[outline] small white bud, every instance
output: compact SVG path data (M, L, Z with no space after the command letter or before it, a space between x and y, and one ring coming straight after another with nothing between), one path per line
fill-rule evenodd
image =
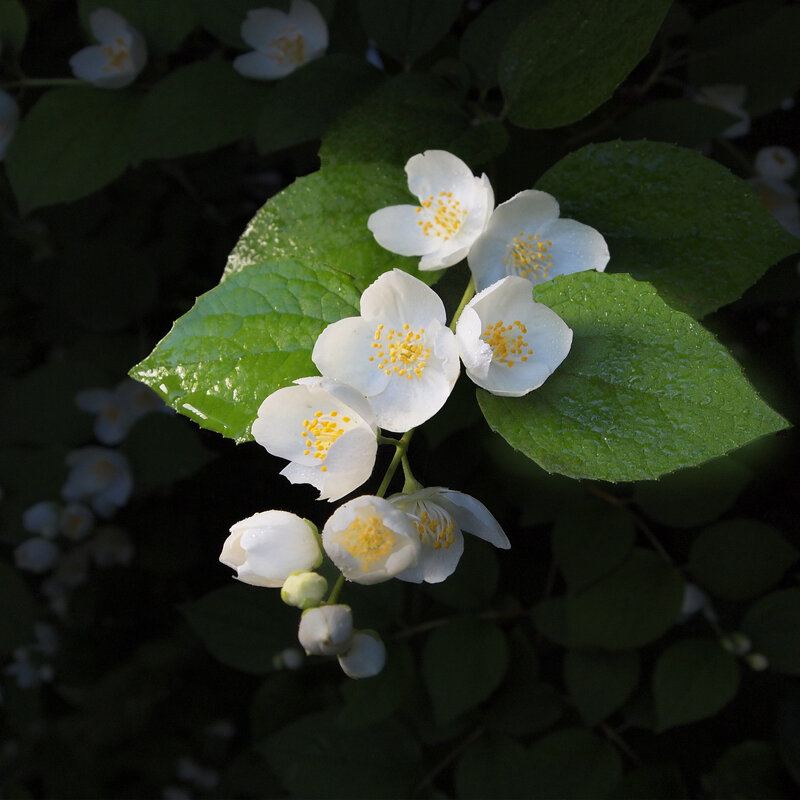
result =
M735 632L722 638L721 643L724 649L730 653L737 656L744 656L749 653L752 647L752 642L747 636L739 632Z
M318 606L327 592L328 584L323 576L315 572L297 572L287 577L281 590L281 599L288 605L303 609Z
M385 665L386 657L386 650L382 641L374 631L366 630L355 633L350 649L338 656L340 666L347 676L354 679L359 679L372 677L380 673Z
M18 568L39 574L50 570L54 565L59 555L59 548L49 540L39 537L32 537L16 547L14 551L14 561Z
M340 605L321 606L304 611L300 621L298 637L300 643L308 654L319 655L336 655L345 651L350 647L353 637L352 613L349 606Z
M743 659L753 671L763 671L767 669L769 665L768 659L762 653L749 653Z

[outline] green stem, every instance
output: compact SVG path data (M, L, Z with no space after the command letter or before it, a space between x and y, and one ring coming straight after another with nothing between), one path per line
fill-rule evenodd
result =
M469 281L459 304L448 327L454 331L457 323L465 307L474 296L476 292L474 281L471 276Z
M339 595L345 582L345 576L342 574L340 574L333 588L330 593L325 605L330 605L335 604L338 600Z
M380 497L384 497L391 481L406 452L415 429L413 428L404 433L400 440L392 440L396 447L396 451L385 474L384 478L380 486L376 492L376 496Z
M405 494L409 494L420 490L424 487L415 479L411 470L409 461L406 453L404 452L401 458L405 481L402 492Z
M6 89L13 88L46 87L67 86L83 84L81 85L87 85L85 81L75 78L24 78L19 80L7 82L0 84L0 88Z

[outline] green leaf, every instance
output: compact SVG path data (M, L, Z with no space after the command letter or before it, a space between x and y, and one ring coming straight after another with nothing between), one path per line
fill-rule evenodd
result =
M517 737L537 734L552 726L562 718L566 707L558 691L551 684L534 681L530 675L526 682L520 681L510 687L491 704L484 717L484 723L489 731ZM512 661L512 668L517 664Z
M560 203L562 217L573 218L598 229L604 236L611 252L610 272L628 272L637 279L650 281L669 304L699 318L739 298L771 265L800 248L800 240L790 235L774 220L747 184L724 168L694 151L658 142L611 142L589 145L565 157L538 181L537 188L553 194Z
M684 528L710 523L733 506L740 492L753 476L751 470L730 457L708 462L698 467L686 469L662 477L657 481L638 482L634 488L633 501L652 519L667 526Z
M478 389L479 404L491 428L549 472L558 472L571 477L623 481L653 478L682 467L696 465L785 426L785 421L760 400L729 353L699 323L667 306L649 285L632 280L629 276L601 274L591 271L561 277L537 287L534 297L557 312L575 332L570 355L542 387L521 398L498 397Z
M523 745L513 739L503 738L495 740L480 739L469 747L461 756L455 769L455 782L457 797L466 800L483 800L497 797L524 800L530 796L533 785L530 773L528 751Z
M485 90L497 85L498 79L497 70L502 50L515 28L523 21L530 11L530 0L496 0L483 8L480 14L466 29L460 40L460 58L469 66L480 89Z
M22 214L43 206L75 200L102 188L123 173L129 162L128 134L131 114L138 104L134 95L125 91L107 91L86 87L70 87L50 91L44 94L22 120L8 151L6 162L7 173Z
M675 623L683 602L684 582L679 571L652 551L636 548L619 568L584 591L566 596L564 610L567 629L574 644L578 646L597 647L614 650L638 648L658 638Z
M159 54L166 53L176 49L195 26L197 19L194 7L194 0L170 0L166 3L161 0L79 0L79 13L84 26L88 29L88 17L91 12L100 7L105 7L116 11L143 35L150 51Z
M566 687L585 724L590 727L598 724L623 705L637 687L640 673L640 661L638 652L634 651L611 652L599 650L566 650L564 662L564 674Z
M550 800L555 797L561 800L583 800L587 798L604 798L608 796L620 780L622 772L621 760L617 752L608 742L583 729L567 728L549 734L534 742L530 749L529 766L532 784L529 796L532 800Z
M777 749L784 766L796 784L800 786L800 691L796 687L779 701L776 726L777 742Z
M369 37L376 40L378 48L402 64L408 66L432 49L445 36L460 13L463 0L438 0L434 4L427 0L359 0L359 10L363 27Z
M782 537L779 531L767 524L756 520L740 519L730 519L718 523L704 530L693 543L689 557L689 570L697 582L714 595L720 598L734 600L754 597L773 587L792 564L797 563L798 551Z
M656 663L653 675L653 689L656 718L656 730L660 732L670 728L713 716L736 696L739 685L740 675L739 666L735 656L723 649L717 640L692 638L674 643L660 655Z
M131 135L133 151L137 159L160 158L173 158L214 149L251 135L255 129L260 106L269 90L264 85L243 79L226 60L201 61L178 68L153 86L143 99L136 115Z
M559 515L553 528L553 551L555 560L565 578L570 591L579 591L613 570L628 556L634 544L635 532L632 517L623 509L594 497L584 496L581 501L571 506Z
M679 766L672 763L649 763L636 768L625 774L617 788L611 795L612 800L640 800L644 798L651 800L685 800L689 795Z
M181 610L189 623L211 653L222 662L235 669L254 674L262 674L273 670L273 656L296 642L297 616L292 609L281 603L277 594L258 587L237 583L214 591L195 601L182 606Z
M501 54L499 66L500 85L510 111L509 120L525 128L554 128L574 122L584 117L611 97L614 90L647 53L670 4L669 0L651 0L647 4L631 0L561 0L538 5L510 36Z
M27 38L28 28L28 18L25 9L19 0L0 0L0 41L4 47L18 53L23 49Z
M748 91L745 106L752 114L758 115L777 108L784 99L793 95L800 89L800 64L797 58L797 42L800 37L800 8L790 5L777 8L767 6L762 2L738 5L734 8L723 9L714 15L709 15L693 33L693 46L705 56L692 60L688 67L689 84L697 88L717 84L740 84L746 86ZM738 26L722 24L726 16L729 22L732 14L741 16ZM708 31L714 31L714 41L707 41ZM718 34L722 32L726 34L723 40ZM749 12L744 15L739 8Z
M261 104L256 130L256 143L260 152L264 154L319 138L333 121L351 106L358 102L380 81L381 75L363 59L337 53L318 59L298 69L276 84Z
M425 645L422 656L422 668L423 676L431 698L436 718L439 723L447 723L481 703L496 689L502 680L507 666L508 654L507 642L503 633L496 625L474 618L464 617L449 622L431 633Z
M748 739L729 748L717 761L712 772L702 777L703 786L714 798L735 798L735 800L760 800L765 797L774 800L788 800L796 794L796 787L791 787L782 770L780 760L774 746L771 742Z
M428 149L450 149L451 143L469 129L469 120L461 107L461 96L443 81L430 74L408 73L386 81L364 100L341 116L324 137L319 154L323 167L376 161L404 166L410 156ZM463 158L463 152L456 152Z
M771 670L792 675L800 675L800 648L797 641L797 632L800 628L800 588L791 588L771 593L764 597L749 609L742 622L741 629L753 642L753 650L766 656Z
M38 616L37 607L25 583L20 576L17 570L4 562L0 562L0 607L13 612L3 614L3 618L0 624L0 655L9 655L15 648L34 642L34 624Z
M256 747L279 777L283 785L294 797L313 798L379 798L408 797L419 778L421 769L419 745L407 729L394 720L388 720L366 728L355 730L342 729L336 724L335 712L311 714L301 717Z
M403 200L405 182L394 168L373 164L330 168L299 180L263 207L250 224L230 256L222 283L206 294L174 326L149 357L131 370L131 375L155 389L170 405L202 425L239 441L246 440L259 405L268 394L299 377L317 374L309 355L317 336L327 324L359 313L359 293L382 273L393 267L413 269L417 259L402 259L377 245L365 224L368 216L374 210ZM430 281L437 273L426 273Z

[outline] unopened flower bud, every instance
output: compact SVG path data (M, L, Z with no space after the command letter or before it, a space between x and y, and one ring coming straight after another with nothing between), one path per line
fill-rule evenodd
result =
M300 643L308 654L319 655L336 655L348 650L353 639L352 615L350 606L340 605L321 606L304 611L299 625L298 638Z
M357 679L373 677L381 672L385 664L386 658L386 650L382 641L374 631L365 630L357 632L354 636L350 648L338 656L339 663L342 669L349 678Z
M328 586L326 579L321 575L315 572L298 572L288 576L281 589L281 599L288 605L306 609L318 606L324 597Z
M738 656L743 656L749 653L752 647L752 642L747 636L739 632L735 632L721 639L722 647L731 654Z
M763 671L767 669L769 665L768 659L762 653L748 653L743 659L748 666L755 671Z

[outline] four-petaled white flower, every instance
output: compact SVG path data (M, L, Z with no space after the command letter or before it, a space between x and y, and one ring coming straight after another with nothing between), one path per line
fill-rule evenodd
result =
M89 15L89 25L99 44L84 48L72 56L69 62L75 77L86 81L99 88L117 89L127 86L133 82L145 66L147 59L147 47L143 36L119 14L109 8L98 8Z
M312 353L312 360L323 375L354 387L368 399L374 411L379 427L396 432L405 431L422 423L436 413L446 401L459 374L458 348L453 333L445 325L446 315L443 303L437 294L420 280L396 268L382 275L363 292L360 304L361 316L345 318L326 327L318 337Z
M494 206L494 194L490 183L485 174L478 179L464 162L449 152L438 150L428 150L409 159L405 167L409 189L419 200L419 205L399 205L386 207L371 214L367 223L377 242L387 250L405 256L420 255L419 270L433 270L454 265L465 257L473 243L484 229Z
M589 226L574 220L559 218L559 204L551 194L536 190L525 190L498 206L490 218L485 230L469 250L468 261L477 289L481 291L506 276L513 275L525 278L534 284L549 280L559 275L592 269L603 272L609 260L608 246L600 233Z
M398 574L398 578L405 581L435 583L443 581L455 570L464 548L462 531L470 533L502 549L508 549L511 545L500 525L491 513L480 501L469 495L441 487L429 487L410 494L398 494L389 498L389 502L398 509L406 512L416 528L421 546L421 551L417 564Z
M12 96L3 90L0 90L0 161L4 160L8 147L12 140L19 122L19 108L16 102Z
M322 557L317 534L309 523L295 514L278 509L257 513L233 525L222 549L219 561L237 571L238 580L252 585L279 588L293 572L312 570L321 563Z
M418 533L410 516L383 498L372 496L360 496L344 504L335 511L323 527L322 538L324 550L346 578L356 583L371 584L386 581L416 564L421 548Z
M326 23L316 6L306 0L292 0L288 14L272 8L262 8L249 11L241 27L241 37L254 51L238 56L234 61L234 68L245 77L264 80L278 79L286 76L302 65L324 54L328 44L328 31Z
M721 135L725 138L738 138L748 134L751 126L750 114L743 108L747 93L746 86L733 84L716 84L703 87L691 96L694 101L728 113L740 120L724 130Z
M573 332L557 314L544 305L533 301L531 285L526 279L513 276L508 276L480 292L466 306L456 326L456 334L461 355L468 377L479 386L496 395L512 397L519 397L539 387L566 357L571 347Z
M375 415L366 398L352 387L327 378L312 377L296 380L296 385L277 390L263 401L251 429L255 440L272 454L291 461L280 473L294 483L308 483L320 490L320 499L337 500L357 488L369 478L374 466L377 450L377 427Z

